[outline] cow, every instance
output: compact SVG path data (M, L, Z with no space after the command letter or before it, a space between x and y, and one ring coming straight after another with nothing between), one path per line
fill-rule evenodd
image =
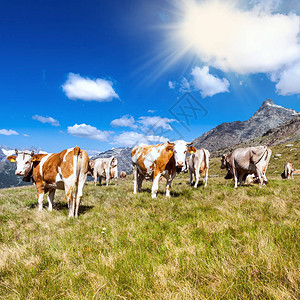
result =
M123 180L125 180L125 179L127 175L125 171L122 171L120 174L120 178Z
M258 146L256 147L240 148L236 149L231 153L223 155L221 161L221 169L227 169L228 173L226 176L227 178L230 172L233 176L235 188L237 188L238 183L240 186L246 174L254 174L258 177L259 181L260 188L263 184L268 182L265 175L267 168L272 152L268 147L264 146Z
M259 183L259 181L258 177L254 174L247 174L244 181L246 185L249 185L253 183Z
M91 161L89 169L90 169L90 173L94 178L94 183L96 187L97 181L97 177L99 177L99 183L101 187L102 179L106 179L106 186L110 185L109 184L110 179L115 179L115 183L117 184L118 170L118 163L117 158L113 157L107 158L99 158Z
M291 177L293 180L293 174L295 170L293 164L290 162L286 162L285 166L284 167L284 171L281 175L282 179L289 179Z
M204 183L204 187L208 186L207 185L208 174L209 164L209 160L210 154L208 150L202 148L198 150L194 153L190 155L188 167L190 176L190 184L192 187L193 179L193 174L195 178L195 182L194 187L197 188L200 177L200 173L203 177Z
M184 166L186 152L194 152L197 150L192 146L192 143L188 143L182 140L179 140L174 142L170 142L154 145L148 145L142 144L133 148L131 153L132 157L133 174L134 194L137 192L137 186L139 193L141 190L143 179L152 179L153 181L151 193L152 198L155 198L158 190L158 183L161 176L165 177L167 181L166 186L166 196L170 198L170 190L172 182L176 175L176 172L180 172Z
M69 217L78 217L78 211L82 196L82 191L87 177L89 158L85 151L76 146L76 147L64 150L60 153L38 154L28 151L21 151L15 150L16 155L11 155L6 158L11 162L15 162L17 167L15 174L23 177L27 181L32 180L36 187L38 194L38 210L41 211L43 207L44 194L48 193L48 210L51 211L54 203L54 197L56 189L65 190L65 198L67 199L69 210Z

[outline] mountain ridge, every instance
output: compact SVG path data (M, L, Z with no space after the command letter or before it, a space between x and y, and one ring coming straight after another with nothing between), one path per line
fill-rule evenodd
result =
M212 152L244 142L261 136L269 130L277 127L299 115L300 113L292 109L286 108L275 104L271 99L267 99L262 104L260 108L247 120L243 121L225 122L217 126L194 140L193 143L196 148L205 148Z

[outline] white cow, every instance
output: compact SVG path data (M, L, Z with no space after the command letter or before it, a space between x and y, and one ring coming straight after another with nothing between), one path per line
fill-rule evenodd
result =
M203 177L204 183L204 187L208 186L207 185L208 174L209 164L209 160L210 154L208 150L202 148L198 150L194 153L192 153L189 159L189 167L188 167L190 175L190 185L192 185L193 179L193 174L195 178L195 182L194 187L197 188L200 177L200 173Z
M99 158L91 161L89 169L90 169L90 173L94 178L94 183L96 187L97 181L97 177L99 177L99 183L101 186L102 179L106 179L106 186L110 185L109 184L110 179L115 179L115 183L117 184L118 170L118 163L117 158L113 157L107 158Z

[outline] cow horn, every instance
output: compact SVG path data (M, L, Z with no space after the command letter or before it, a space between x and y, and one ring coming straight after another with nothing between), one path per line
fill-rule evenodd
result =
M192 142L188 143L187 142L187 146L190 146L194 143Z
M16 155L18 155L18 151L16 147L15 151Z
M168 141L166 142L171 145L175 145L175 143Z

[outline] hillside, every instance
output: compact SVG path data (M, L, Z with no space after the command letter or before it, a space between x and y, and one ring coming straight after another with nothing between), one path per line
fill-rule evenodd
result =
M223 180L226 171L220 169L220 158L212 158L210 175L216 172L221 176L209 179L207 188L191 188L188 184L188 174L181 174L175 178L172 187L171 198L165 198L165 183L160 183L157 199L150 199L151 182L144 182L142 193L133 196L132 177L119 182L118 186L101 187L88 183L84 190L80 216L75 220L68 219L68 210L63 191L57 191L54 211L48 213L46 201L44 211L37 212L37 194L34 186L0 190L0 299L215 299L286 299L295 300L299 298L300 246L298 242L299 229L300 175L293 180L281 180L280 174L285 161L298 159L295 163L299 169L299 151L295 152L281 144L272 148L274 153L281 153L282 157L276 160L272 157L267 175L270 183L261 189L256 185L233 188L232 180ZM293 145L300 149L299 141Z
M241 143L212 152L212 156L215 157L220 156L224 153L229 152L236 148L240 148L259 145L275 146L280 144L293 143L300 140L300 115L291 120L275 128L268 130L264 135L254 139Z
M197 138L193 141L196 148L205 148L212 152L222 149L247 141L261 136L269 130L277 127L291 120L300 114L294 110L282 107L277 105L270 99L264 101L261 107L254 114L251 118L245 121L237 121L229 123L223 123L210 131Z

